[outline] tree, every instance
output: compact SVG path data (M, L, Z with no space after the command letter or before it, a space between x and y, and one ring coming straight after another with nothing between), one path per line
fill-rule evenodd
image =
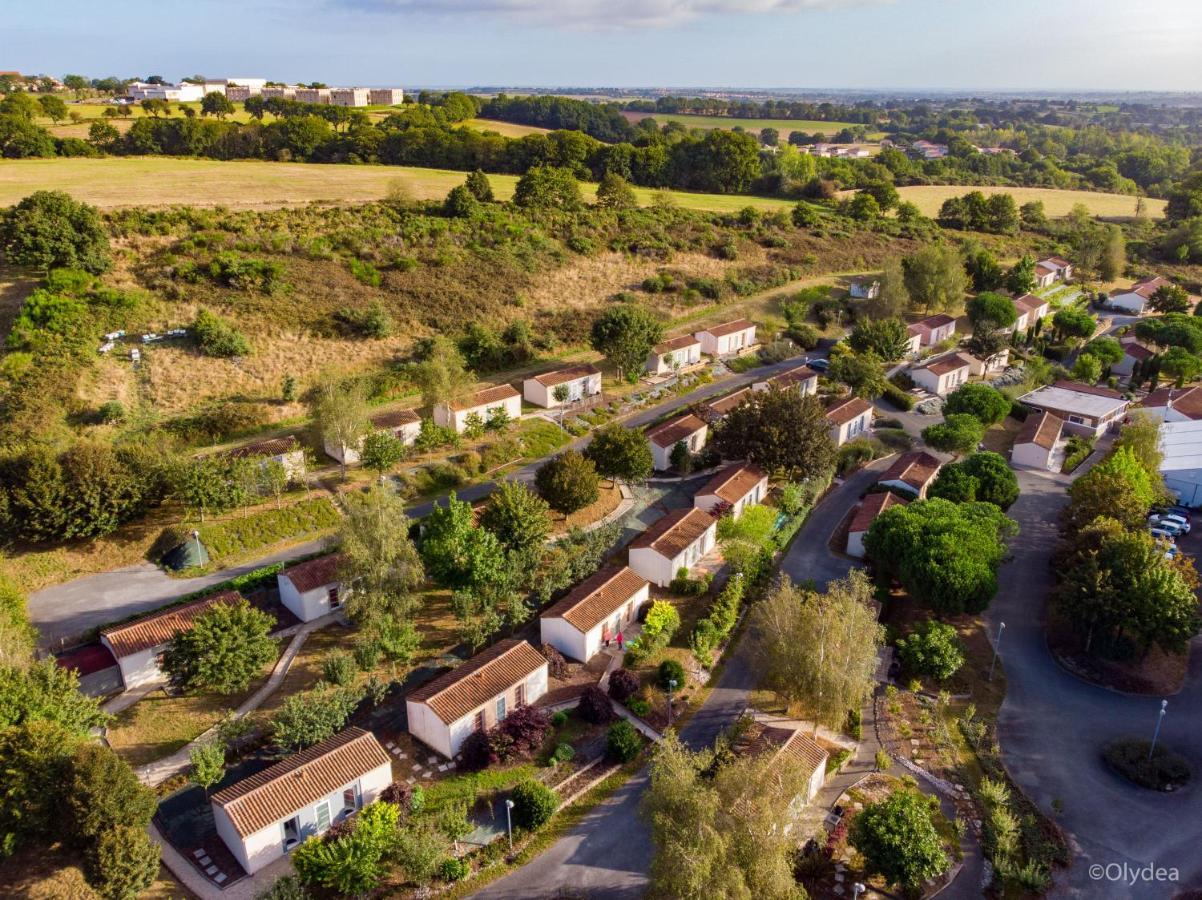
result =
M345 495L345 514L340 525L337 540L340 552L338 570L339 581L351 589L344 605L347 613L355 623L366 624L386 616L394 616L404 620L411 616L415 602L413 592L425 578L421 560L409 536L410 523L405 512L404 502L396 493L376 484L364 492Z
M568 450L543 464L536 473L535 482L540 493L553 509L566 515L570 514L596 501L599 496L599 478L592 460L577 451Z
M673 447L669 455L669 461L671 468L681 475L687 475L693 471L694 465L694 460L693 455L687 443L683 441L678 441Z
M405 457L407 451L404 443L391 432L386 430L378 430L370 433L363 439L360 457L362 464L382 475L386 471L390 470Z
M891 258L886 264L880 277L880 288L876 301L868 307L867 313L874 318L900 317L909 307L911 300L901 262L896 258Z
M218 603L197 616L187 630L177 631L163 655L162 666L174 688L189 693L212 692L228 696L245 691L252 681L261 674L265 665L277 657L277 645L269 635L275 623L272 617L241 600L236 603Z
M767 391L756 392L728 414L716 430L714 442L722 457L730 459L745 459L778 477L793 481L824 477L833 470L836 452L823 406L815 397L773 388Z
M637 380L652 349L662 339L663 327L653 313L642 307L626 304L611 307L594 322L591 328L591 347L608 357L622 375L632 383Z
M86 853L89 881L98 895L108 900L135 900L151 887L159 875L161 847L152 841L144 829L125 825L106 830L98 836L95 844Z
M642 432L625 427L617 423L611 423L595 431L584 454L593 462L599 476L629 484L644 481L653 474L653 459L649 444Z
M949 415L966 414L974 416L985 426L995 425L1002 421L1009 412L1011 403L1008 398L995 388L982 383L964 383L949 395L944 406L944 412Z
M189 753L189 761L191 765L190 780L205 791L206 798L210 789L221 780L225 773L225 748L220 740L214 740L195 746Z
M958 502L977 501L990 503L1004 510L1013 504L1020 493L1016 475L1001 455L993 452L979 452L968 456L962 461L946 465L941 469L928 495Z
M421 360L410 368L410 375L420 388L422 395L422 403L432 407L438 404L453 402L469 390L476 380L466 367L463 357L454 343L443 335L436 335L425 344Z
M33 722L47 722L55 724L72 733L83 735L108 723L110 716L101 710L98 700L80 693L78 689L78 677L74 671L58 666L52 658L29 664L0 666L0 728L15 726L27 727Z
M952 413L945 416L944 422L929 426L922 431L922 439L933 448L950 453L966 453L976 449L984 437L985 427L976 416L962 413Z
M95 274L106 271L111 264L108 236L95 207L74 200L66 193L54 191L40 191L32 194L0 214L0 252L10 265L25 266L45 271L55 268L78 269Z
M1149 301L1149 306L1153 311L1161 313L1184 313L1189 311L1190 307L1189 293L1179 286L1171 284L1158 286Z
M471 218L478 213L480 206L479 202L468 188L464 185L458 185L449 191L444 202L444 210L448 216L459 218Z
M1080 309L1069 308L1059 310L1053 315L1052 324L1058 336L1078 342L1092 337L1097 326L1096 320L1087 312Z
M424 520L420 551L428 575L439 583L453 589L461 589L501 580L506 570L505 552L501 543L492 531L477 527L470 502L458 500L452 492L446 506L437 505Z
M345 450L358 450L363 440L371 431L366 393L362 385L357 382L346 384L332 377L325 377L316 386L310 405L310 412L323 445L340 451L343 458L341 468L344 479L346 474Z
M518 179L513 198L515 204L525 209L554 209L572 211L579 209L582 205L578 182L570 169L544 165L537 165L530 168Z
M337 896L362 896L371 892L378 886L386 871L386 858L401 851L399 829L401 810L396 804L378 801L364 808L355 818L350 832L329 840L314 834L292 852L291 859L298 876L303 883L323 887Z
M927 798L912 788L894 791L884 800L868 804L853 820L849 835L850 842L865 858L869 871L882 875L888 882L897 884L909 892L919 892L924 881L934 878L946 871L950 864L933 819L937 798Z
M233 104L223 93L214 91L206 94L201 100L201 115L211 115L221 119L235 112Z
M1087 384L1094 384L1101 379L1103 367L1101 361L1090 353L1082 353L1077 357L1071 370L1072 380Z
M270 732L275 743L285 751L295 752L320 742L341 731L359 703L360 696L353 688L327 687L318 688L288 696L270 721Z
M107 746L91 743L82 743L75 750L71 758L69 775L58 793L62 800L62 819L71 822L74 840L81 847L89 846L106 832L122 826L145 829L156 809L156 799L153 791L141 784L129 765Z
M984 291L968 301L966 305L966 312L972 326L974 333L979 330L996 331L1013 325L1017 317L1016 309L1012 300L1000 294Z
M856 193L846 204L846 214L854 220L862 222L870 222L880 217L882 211L875 197L869 192L862 190Z
M1083 476L1075 480L1069 488L1070 504L1067 514L1069 523L1076 528L1082 527L1094 518L1101 516L1114 517L1128 527L1135 528L1142 525L1148 510L1157 500L1162 490L1159 475L1150 473L1131 445L1115 448L1113 453Z
M1125 423L1114 444L1114 450L1126 450L1140 465L1147 474L1156 489L1160 486L1160 469L1163 458L1160 448L1160 421L1150 414L1140 411L1134 411Z
M916 675L930 677L942 682L951 677L965 663L964 645L953 626L930 619L921 622L909 635L897 641L899 657L906 670Z
M965 251L965 266L971 281L973 289L981 292L994 291L1002 287L1005 277L1001 267L996 258L986 248L975 246Z
M856 396L868 399L876 398L885 390L886 380L882 360L874 353L869 351L853 354L846 354L833 359L828 370L830 377L848 386Z
M56 125L62 121L68 118L68 111L66 103L59 97L55 95L44 95L37 98L42 113L53 120Z
M1036 261L1029 255L1024 255L1019 260L1006 274L1004 285L1012 294L1019 295L1030 293L1036 286L1035 271Z
M476 169L468 175L464 185L480 203L490 203L494 201L494 196L490 179L483 171Z
M1093 356L1102 362L1106 367L1121 362L1125 355L1125 350L1117 339L1108 335L1104 335L1092 340L1083 348L1082 352Z
M877 320L865 319L857 322L848 339L849 346L858 353L871 353L881 360L890 361L901 359L906 355L909 343L909 337L905 324L898 318L882 318Z
M872 692L878 650L883 640L883 630L877 622L872 602L874 588L863 570L855 570L844 579L830 583L824 595L799 589L787 581L751 608L751 631L763 685L772 690L791 707L801 708L807 718L835 729L843 727L849 709L860 709Z
M1160 373L1174 380L1178 388L1189 382L1195 381L1202 372L1202 359L1181 347L1171 347L1160 358Z
M618 174L608 171L601 179L596 192L596 203L598 207L613 209L632 209L638 206L637 196L628 182Z
M479 517L480 526L494 534L506 551L513 554L519 565L529 565L536 561L551 530L550 510L546 501L531 491L523 484L512 481L501 481L490 495Z
M926 312L953 312L961 308L968 283L963 263L957 250L950 244L939 243L927 245L903 260L903 270L906 288L914 305Z
M897 579L912 597L941 614L978 613L985 609L997 590L997 569L1006 553L1004 539L1014 533L1016 526L994 504L975 502L957 504L934 497L887 509L873 522L864 538L865 551L879 572Z

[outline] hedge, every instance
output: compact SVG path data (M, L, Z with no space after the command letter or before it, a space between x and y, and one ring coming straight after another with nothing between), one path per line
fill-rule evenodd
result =
M269 509L248 515L199 526L200 538L213 560L257 549L293 537L298 537L332 528L340 522L340 516L330 498L323 497L304 501L281 509Z
M910 395L892 383L887 381L881 395L894 406L900 410L905 411L911 410L915 404L914 398Z

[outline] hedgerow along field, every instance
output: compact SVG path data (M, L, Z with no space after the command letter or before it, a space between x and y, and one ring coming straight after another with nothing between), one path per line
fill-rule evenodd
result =
M653 118L661 127L671 121L675 121L687 128L712 129L732 129L738 126L749 132L757 132L765 128L775 128L784 139L792 131L800 131L809 134L818 133L829 136L845 129L858 127L857 123L791 119L765 118L741 118L726 116L712 116L672 113L645 113L633 111L623 111L622 116L635 123L647 118ZM879 140L884 134L879 131L870 131L868 137L872 140Z
M466 172L398 166L230 161L161 157L113 157L96 159L66 158L0 161L0 206L12 205L37 190L59 190L102 208L188 206L266 209L303 204L314 201L341 204L383 199L398 184L417 200L440 199L466 179ZM793 202L772 198L665 191L680 208L726 213L750 206L763 210L788 209ZM496 197L503 200L511 198L518 178L510 175L489 175ZM650 205L657 191L635 188L641 204ZM584 198L593 200L595 185L582 185Z

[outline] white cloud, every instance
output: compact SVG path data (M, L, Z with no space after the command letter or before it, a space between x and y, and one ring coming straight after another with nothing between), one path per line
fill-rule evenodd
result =
M672 26L711 15L751 15L798 12L803 10L871 5L892 0L333 0L336 6L374 13L414 14L435 17L487 16L501 18L516 24L560 26L584 28L621 29Z

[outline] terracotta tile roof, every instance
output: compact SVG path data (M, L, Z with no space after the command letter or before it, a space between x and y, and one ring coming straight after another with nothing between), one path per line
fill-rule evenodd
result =
M1038 264L1043 264L1053 268L1063 268L1071 266L1071 263L1063 258L1057 256L1053 256L1038 260Z
M1161 276L1156 276L1143 279L1134 283L1129 291L1135 293L1146 299L1150 299L1159 287L1172 285L1169 280Z
M268 439L236 447L222 452L221 456L227 458L250 458L278 456L294 452L300 448L299 440L294 436L290 435L283 437Z
M967 359L958 353L954 353L947 356L941 357L931 362L919 367L927 370L938 376L941 376L962 369L970 365Z
M1035 273L1038 275L1047 275L1054 274L1059 270L1039 262L1035 267Z
M1057 380L1053 386L1060 389L1114 399L1123 399L1123 395L1117 391L1097 386L1074 382L1067 380Z
M912 327L920 328L931 331L955 322L955 318L946 314L936 314L914 322Z
M702 329L700 333L708 333L715 337L719 337L735 333L756 327L754 323L746 319L739 319Z
M592 364L582 364L534 376L532 379L544 385L550 387L578 380L592 375L599 374L600 370Z
M420 416L413 409L400 409L378 413L370 418L371 424L378 429L395 429L407 424L420 423Z
M603 621L646 586L650 583L628 567L613 566L604 569L579 584L568 594L544 612L541 618L562 618L579 631L585 633Z
M860 503L849 527L849 533L866 532L876 518L887 509L896 505L906 505L908 501L888 491L883 491L867 495Z
M733 504L740 500L760 482L765 478L765 473L755 466L744 464L735 464L725 468L718 473L697 492L697 496L714 495L727 503Z
M637 536L630 544L630 549L651 548L670 560L698 540L715 522L714 518L704 511L696 508L685 508L670 512L659 519L650 527Z
M462 400L451 404L451 408L457 411L469 410L484 406L498 404L510 398L520 398L520 393L510 385L506 384L484 389Z
M818 373L814 370L803 364L782 372L766 380L770 384L786 387L795 384L801 384L818 377Z
M1033 443L1048 450L1053 449L1062 432L1064 421L1055 415L1045 410L1037 414L1029 415L1015 438L1015 444Z
M654 346L653 351L658 355L662 355L673 351L700 344L700 341L693 335L685 335L678 337L666 340Z
M389 756L372 733L356 727L351 727L218 792L211 798L213 804L224 809L240 836L245 838L313 804L378 767L391 765Z
M1166 407L1171 399L1172 410L1193 420L1202 419L1202 387L1194 386L1182 389L1170 388L1162 388L1148 394L1139 404L1138 408L1159 408Z
M448 672L419 687L407 695L407 700L424 703L446 724L452 724L529 676L548 662L528 641L512 638L500 641Z
M331 553L290 567L284 570L282 574L288 577L297 590L301 593L338 582L338 568L341 561L341 554Z
M900 481L920 493L936 476L943 463L926 451L914 450L901 455L879 479L878 483L893 481Z
M1119 342L1126 355L1138 360L1146 360L1151 358L1156 355L1155 351L1145 346L1134 338L1124 338Z
M773 759L784 754L800 765L803 776L807 782L814 772L826 764L827 754L825 750L800 729L796 729L765 725L757 722L752 725L739 743L738 748L741 752L754 755L770 754Z
M861 416L864 412L872 410L872 405L862 398L851 396L844 399L836 401L827 408L826 415L827 420L836 425L842 425L852 421Z
M1031 294L1024 294L1012 300L1018 314L1035 312L1048 305L1047 301Z
M123 658L142 651L165 644L172 639L177 632L189 629L196 618L216 605L233 604L245 599L236 591L225 591L220 593L143 617L126 624L103 629L100 634L107 639L116 657Z
M750 397L752 392L750 388L745 388L722 398L714 401L707 405L708 410L718 417L724 416Z
M694 433L707 427L705 422L694 414L688 413L662 423L646 432L647 438L660 447L672 447L679 442L687 439Z

